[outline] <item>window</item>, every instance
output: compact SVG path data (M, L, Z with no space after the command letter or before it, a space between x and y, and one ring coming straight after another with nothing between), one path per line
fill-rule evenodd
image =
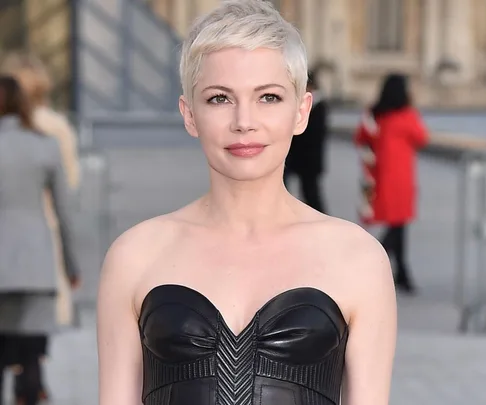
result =
M402 51L404 44L404 20L405 16L404 9L404 0L369 0L367 39L367 48L373 51L383 51L387 52Z

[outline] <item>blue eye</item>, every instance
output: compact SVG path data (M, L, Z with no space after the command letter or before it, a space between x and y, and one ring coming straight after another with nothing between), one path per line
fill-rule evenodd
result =
M266 94L262 96L262 101L263 99L265 103L275 103L281 101L282 99L281 97L275 94Z
M212 97L208 99L208 103L215 104L223 104L228 101L226 95L222 94L217 95L213 96Z

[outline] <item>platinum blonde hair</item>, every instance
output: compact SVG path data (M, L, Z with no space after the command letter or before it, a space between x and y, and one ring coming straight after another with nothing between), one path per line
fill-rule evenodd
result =
M205 55L229 48L242 48L248 50L254 50L258 48L281 50L290 80L295 87L297 98L302 97L306 92L308 64L305 46L299 33L295 27L284 19L271 3L263 0L225 0L213 11L196 19L190 32L183 44L180 65L180 74L183 93L187 100L192 104L193 90L198 81L202 62Z

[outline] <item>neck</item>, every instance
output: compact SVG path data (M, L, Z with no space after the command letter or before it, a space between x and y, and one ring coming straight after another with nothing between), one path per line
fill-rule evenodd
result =
M226 178L216 173L211 173L211 185L209 193L200 200L202 216L208 224L245 236L249 236L287 225L295 220L296 216L295 209L295 200L286 189L283 182L282 170L278 170L270 175L260 179L249 181L239 181Z

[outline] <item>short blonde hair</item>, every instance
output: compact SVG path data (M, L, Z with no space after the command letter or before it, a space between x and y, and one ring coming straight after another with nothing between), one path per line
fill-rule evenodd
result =
M193 90L197 83L203 59L207 54L229 48L241 48L249 50L260 48L267 48L281 51L288 71L289 77L295 88L297 97L302 97L306 91L308 64L305 46L297 29L283 18L270 2L260 0L225 0L215 10L197 19L182 47L180 66L181 83L184 96L192 103Z
M36 55L26 52L18 51L7 54L3 59L0 69L1 74L13 76L17 79L33 106L35 107L46 102L52 89L52 81L42 61Z

